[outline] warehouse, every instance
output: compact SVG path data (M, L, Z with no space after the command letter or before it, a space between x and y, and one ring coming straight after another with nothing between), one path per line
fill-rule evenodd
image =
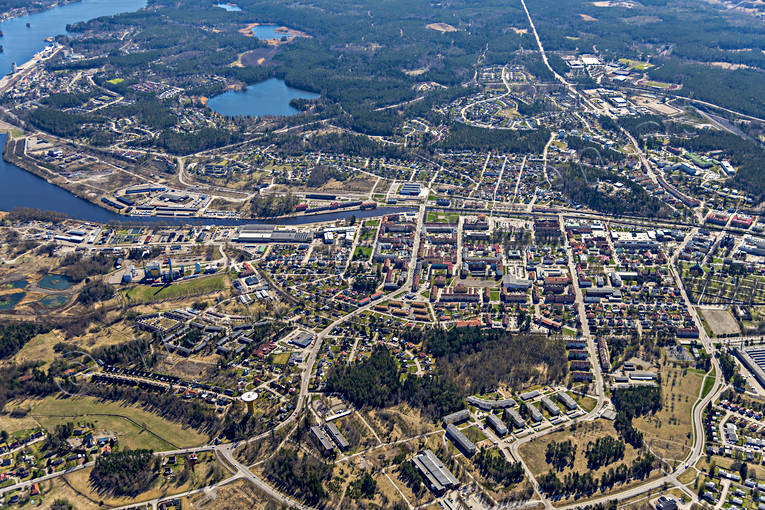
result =
M459 482L440 460L431 450L427 449L417 455L413 458L413 462L425 479L432 490L439 495L443 493L448 489L458 488Z

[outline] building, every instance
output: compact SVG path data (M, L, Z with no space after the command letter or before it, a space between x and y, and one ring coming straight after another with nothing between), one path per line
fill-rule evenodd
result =
M318 446L320 447L323 453L328 453L334 449L334 444L330 438L324 430L318 426L312 426L310 430L316 441Z
M448 424L446 428L446 434L455 444L458 448L465 456L469 457L475 454L477 450L476 445L469 440L454 424Z
M677 502L673 499L665 496L660 496L657 501L655 506L657 510L677 510L678 508Z
M564 392L559 392L557 395L557 400L563 404L569 411L573 410L577 408L577 404L571 396Z
M505 436L508 432L507 426L503 423L501 419L494 414L493 413L489 413L486 420L487 424L493 428L499 437Z
M347 450L350 446L348 441L339 430L334 423L327 423L324 427L326 432L334 441L338 446L341 451Z
M470 414L467 408L459 411L449 414L443 417L442 420L445 426L452 424L462 423L470 418Z
M530 403L526 403L526 407L530 417L533 421L537 423L543 421L543 416L541 412L535 406Z
M561 413L560 408L546 396L543 396L540 401L541 405L545 407L545 409L549 412L551 416L557 416Z
M510 408L505 410L505 418L510 420L515 427L516 428L521 428L525 427L525 421L515 409Z
M431 490L439 495L444 493L447 490L459 487L459 481L446 467L443 463L431 450L427 449L419 453L413 458L413 462L423 476Z

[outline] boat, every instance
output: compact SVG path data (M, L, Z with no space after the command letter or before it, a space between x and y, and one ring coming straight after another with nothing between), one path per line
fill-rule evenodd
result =
M27 29L28 28L32 27L31 26L31 25L28 21L26 24Z
M0 37L3 37L4 35L4 33L1 29L0 31Z
M4 49L2 45L0 45L0 53L4 52Z

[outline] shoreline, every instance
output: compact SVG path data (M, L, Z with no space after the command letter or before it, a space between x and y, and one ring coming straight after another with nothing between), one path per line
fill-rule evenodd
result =
M27 6L19 7L0 13L0 23L14 19L39 13L61 6L80 2L83 0L57 0L48 5L31 9Z
M217 216L168 216L155 214L151 215L135 215L123 214L103 206L100 200L78 194L49 178L52 172L41 167L25 156L18 156L19 144L23 140L13 139L7 133L2 155L4 161L84 201L118 217L112 220L127 223L141 223L166 221L183 223L187 222L202 223L206 221L215 222L223 222L233 224L264 223L282 225L297 225L335 221L333 219L309 221L320 217L346 214L350 216L359 213L356 217L374 217L386 215L389 209L405 210L414 209L414 206L406 206L402 205L397 207L379 206L373 209L361 209L359 205L351 208L340 208L332 210L313 212L305 214L293 213L271 217L244 217L232 218ZM306 219L301 223L279 224L280 220ZM70 220L95 221L76 218L65 213ZM35 207L43 210L45 208Z

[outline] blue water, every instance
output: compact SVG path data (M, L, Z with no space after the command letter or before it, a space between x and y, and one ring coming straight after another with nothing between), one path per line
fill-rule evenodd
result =
M0 310L8 310L13 308L25 297L26 293L24 291L19 293L9 294L0 297Z
M217 7L222 8L227 11L231 12L235 12L242 11L241 7L238 6L234 4L224 3L219 3L214 5Z
M9 72L14 61L18 66L29 60L49 43L45 42L45 38L66 33L66 25L78 22L125 12L131 12L136 11L146 6L146 0L83 0L79 2L66 5L29 15L0 22L0 29L5 34L0 40L0 44L4 47L4 52L0 54L0 73L5 74ZM26 28L26 23L30 23L30 27Z
M282 32L276 30L280 27L277 25L271 25L266 24L262 25L258 25L251 28L252 34L257 38L261 40L280 39L286 36L300 36L296 34L289 34Z
M300 112L288 104L293 99L316 99L320 95L287 86L285 82L276 78L272 78L250 86L245 91L237 91L231 90L210 99L208 105L212 110L225 116L290 116Z
M51 290L68 290L74 283L67 277L68 276L50 273L46 273L41 279L38 285L41 288Z
M416 210L410 207L381 207L369 210L344 211L276 220L246 220L189 218L179 219L156 217L133 217L120 215L91 203L12 164L0 158L0 210L11 210L18 207L24 207L61 212L71 218L100 223L115 221L131 224L143 224L160 222L171 223L222 225L232 225L254 223L272 223L284 225L299 225L344 219L355 215L359 219ZM5 135L0 135L0 146L5 146Z

